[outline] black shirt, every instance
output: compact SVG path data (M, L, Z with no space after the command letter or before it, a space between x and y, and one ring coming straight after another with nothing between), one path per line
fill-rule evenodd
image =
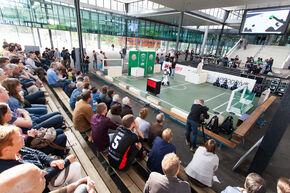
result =
M187 118L188 119L192 120L198 123L200 122L200 116L203 112L205 114L205 118L209 118L209 115L207 113L207 108L199 104L193 104L191 108L191 110Z
M135 145L135 143L139 142L138 136L134 133L128 129L123 127L124 126L119 126L116 131L115 135L114 135L109 148L108 158L109 158L110 165L117 169L121 170L126 168L131 165L132 162L135 158L138 151Z

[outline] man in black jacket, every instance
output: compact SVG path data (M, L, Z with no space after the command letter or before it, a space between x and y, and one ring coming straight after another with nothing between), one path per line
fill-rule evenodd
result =
M190 145L190 150L194 152L197 148L196 145L196 141L198 133L198 126L201 120L201 114L203 114L204 118L209 118L209 116L207 113L208 108L204 106L204 100L202 99L200 99L198 103L192 105L191 110L187 118L186 127L186 143L189 147ZM192 133L192 137L190 137L191 131Z

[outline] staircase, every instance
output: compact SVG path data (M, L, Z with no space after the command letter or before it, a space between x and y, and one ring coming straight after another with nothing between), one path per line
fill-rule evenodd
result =
M263 60L265 59L269 59L271 56L274 60L273 67L276 68L283 68L284 61L285 61L290 54L290 47L280 46L262 45L258 45L248 44L247 48L245 51L243 48L239 49L236 48L234 51L233 50L229 56L228 54L228 58L235 58L236 55L238 55L243 64L244 63L246 62L246 58L250 56L253 56L255 60L259 57L263 58Z

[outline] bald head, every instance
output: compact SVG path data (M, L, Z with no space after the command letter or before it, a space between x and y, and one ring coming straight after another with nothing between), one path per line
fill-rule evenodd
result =
M6 170L0 174L0 192L3 193L20 193L18 192L27 193L42 193L45 187L45 179L44 177L46 173L45 171L39 169L39 168L32 164L26 163L28 164L22 164L11 168L7 170Z
M172 132L170 128L166 128L168 129L163 130L162 135L162 139L167 142L170 142L172 140L173 136Z

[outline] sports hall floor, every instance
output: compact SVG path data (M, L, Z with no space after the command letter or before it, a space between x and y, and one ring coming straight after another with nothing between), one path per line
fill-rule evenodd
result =
M160 95L154 96L160 100L160 105L170 111L170 109L174 107L181 110L186 113L189 113L192 105L196 99L204 99L206 105L209 109L209 114L214 114L214 112L217 112L224 116L225 118L230 115L226 110L232 90L222 88L214 86L210 83L206 83L197 85L192 83L186 82L183 75L175 74L174 77L169 77L170 86L161 86ZM153 78L161 80L163 74L156 74L152 75L149 75L143 78L135 78L130 76L124 75L123 76L114 78L114 82L118 83L120 82L136 88L141 91L141 96L145 98L152 94L146 93L146 84L147 78ZM257 103L259 98L255 97L254 104L254 108L253 106L249 113L255 109ZM234 119L234 127L236 124L237 119L238 121L238 116L233 115ZM230 136L222 134L219 134L225 138L229 138Z
M232 149L225 147L223 147L216 152L220 160L218 169L216 173L217 176L221 182L221 184L215 183L212 188L217 192L223 191L227 185L238 186L242 186L244 183L246 173L254 154L251 155L236 171L232 171L232 168L243 154L264 135L270 120L278 106L279 100L276 100L272 106L265 112L264 118L268 121L263 128L255 127L251 130L245 140L245 144ZM277 179L281 176L289 177L289 165L290 161L289 150L285 154L285 150L289 149L290 143L289 139L290 137L290 128L285 133L283 138L263 176L267 182L268 192L276 192L276 185ZM192 158L193 154L185 144L185 127L167 117L163 128L171 128L173 132L173 139L172 143L177 147L177 154L180 158L182 166L186 166ZM135 116L138 116L138 110L144 106L141 102L131 97L131 105ZM90 74L91 84L100 89L105 83L92 74ZM149 114L146 121L154 122L157 114L154 110L149 107ZM211 88L209 92L216 96L226 91L219 88ZM109 87L115 90L118 95L122 98L126 96L122 90L114 87ZM185 100L190 100L187 109L190 109L191 104L194 100L192 96L188 97L189 96L181 95L187 98ZM201 145L203 141L199 135L197 142ZM177 101L173 96L170 101ZM179 76L177 74L172 83L172 87L175 79ZM139 80L135 80L134 82L139 82ZM205 100L210 99L208 96ZM224 102L220 101L221 105ZM165 89L169 91L172 89ZM218 104L213 107L219 106Z

